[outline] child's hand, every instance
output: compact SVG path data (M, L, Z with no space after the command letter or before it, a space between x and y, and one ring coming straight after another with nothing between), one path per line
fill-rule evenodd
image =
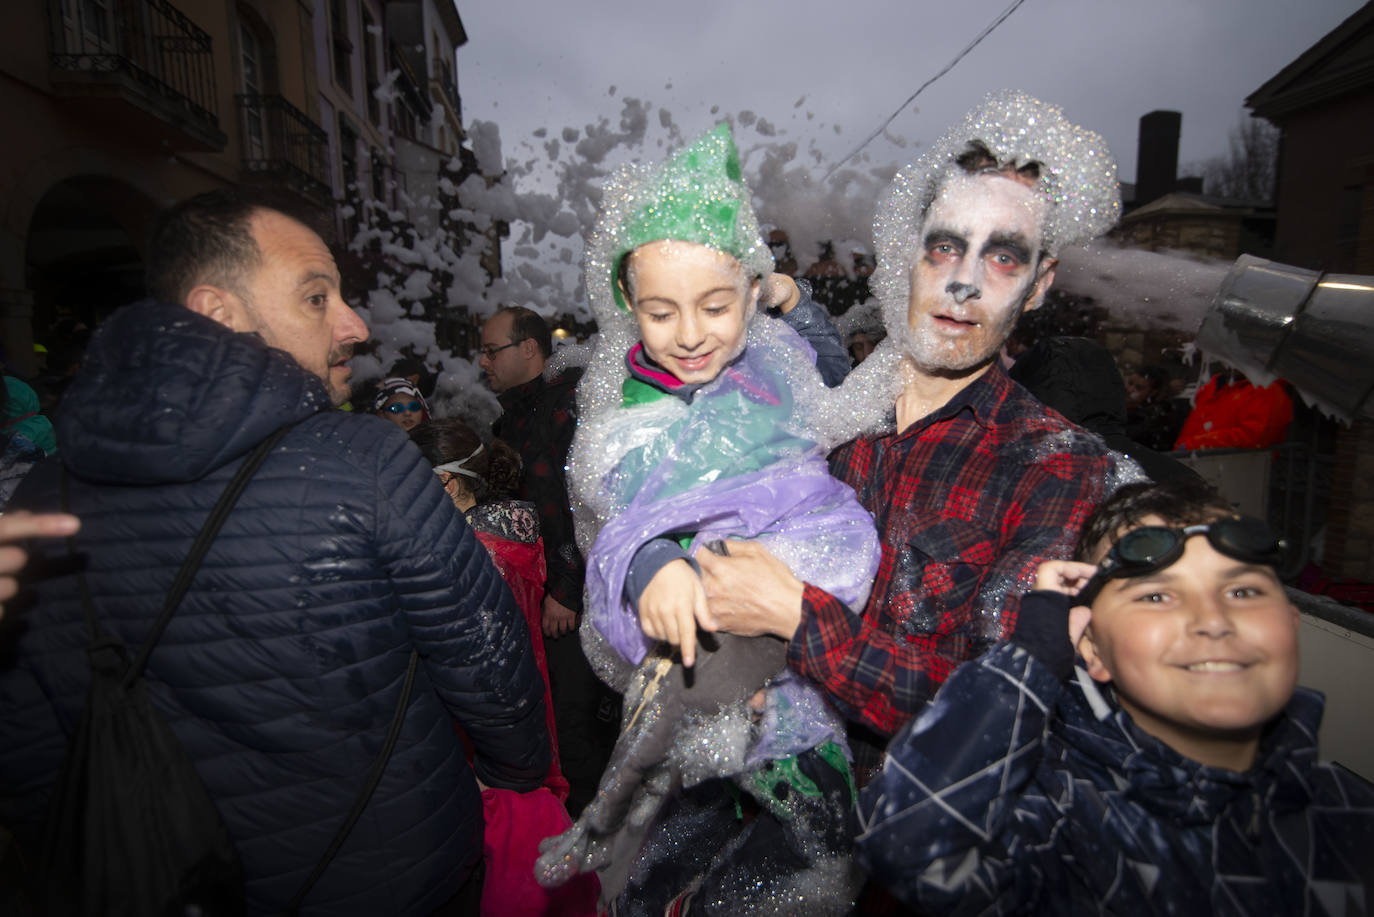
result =
M1064 560L1049 560L1041 563L1038 567L1034 586L1036 590L1054 591L1069 595L1075 595L1097 571L1097 567L1091 564Z
M795 282L790 276L774 271L765 281L759 305L764 308L778 308L784 315L798 304L800 297L800 291Z
M716 631L716 624L707 607L705 592L699 576L686 560L678 559L663 566L653 577L640 595L638 606L641 627L646 635L680 647L684 667L691 667L695 661L696 629L699 624L706 631Z
M1051 560L1041 563L1037 570L1034 589L1059 592L1072 596L1078 593L1098 569L1095 565L1073 561ZM1081 638L1090 622L1092 613L1090 607L1075 605L1069 611L1068 634L1071 645L1077 648Z

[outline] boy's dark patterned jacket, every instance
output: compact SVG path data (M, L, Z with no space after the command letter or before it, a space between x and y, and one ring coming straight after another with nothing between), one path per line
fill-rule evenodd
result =
M1066 633L1067 597L1037 592L1024 599L1017 637L957 669L926 711L894 738L884 770L866 789L861 804L860 856L878 881L930 914L1299 915L1354 915L1374 912L1374 787L1337 765L1316 762L1316 736L1323 705L1321 694L1301 688L1265 734L1255 766L1242 774L1188 760L1138 728L1106 689L1100 691L1080 668L1066 681L1030 647L1046 644L1050 627Z

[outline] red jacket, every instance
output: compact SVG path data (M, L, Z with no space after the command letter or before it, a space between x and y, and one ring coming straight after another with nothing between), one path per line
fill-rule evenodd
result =
M1282 442L1293 416L1293 407L1291 399L1279 381L1259 389L1242 377L1228 384L1224 383L1221 376L1213 376L1197 393L1194 408L1186 420L1174 448L1184 450L1230 447L1235 448L1266 448Z
M543 542L539 534L539 521L533 505L519 501L503 501L473 507L465 514L479 542L484 546L524 615L531 639L534 657L545 684L545 716L552 748L552 759L545 783L560 802L566 802L570 786L562 774L541 623L541 604L545 589L546 572Z

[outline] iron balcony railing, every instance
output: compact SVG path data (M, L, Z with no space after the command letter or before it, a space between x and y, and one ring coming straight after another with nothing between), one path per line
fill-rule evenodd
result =
M255 93L236 94L243 134L243 166L249 173L282 181L295 190L323 202L332 199L327 167L328 143L326 132L305 114L280 95Z
M118 3L76 2L69 0L49 0L51 43L50 63L54 71L66 73L126 75L148 91L181 110L192 119L217 131L218 124L212 38L167 0L122 0Z

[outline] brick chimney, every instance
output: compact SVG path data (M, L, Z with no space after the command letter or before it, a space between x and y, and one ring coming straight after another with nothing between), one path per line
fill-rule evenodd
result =
M1175 190L1177 181L1178 147L1181 130L1181 112L1157 109L1141 117L1139 123L1135 201L1137 205L1145 205Z

